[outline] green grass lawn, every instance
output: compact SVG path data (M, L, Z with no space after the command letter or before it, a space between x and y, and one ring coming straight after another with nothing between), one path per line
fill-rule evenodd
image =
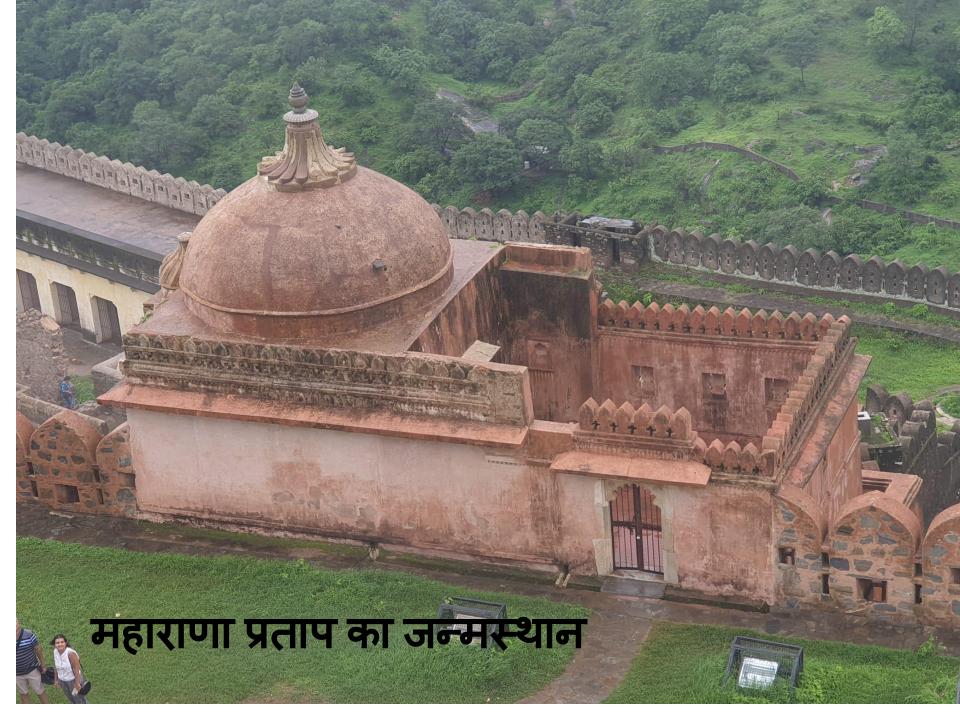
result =
M853 332L859 339L857 350L858 354L869 355L873 358L862 385L883 384L891 392L907 392L915 400L927 398L942 387L960 383L960 347L954 344L862 325L854 324Z
M795 697L797 703L944 703L953 702L960 665L958 658L938 656L929 644L914 652L834 642L773 637L735 628L660 623L653 627L623 682L606 701L612 703L724 703L790 701L789 693L781 692L768 697L754 690L747 694L722 684L730 644L735 635L747 635L800 645L804 648L804 668Z
M92 377L88 375L85 376L76 375L69 377L75 388L75 398L78 406L79 405L96 399L96 393Z
M39 635L48 661L53 653L47 644L55 633L65 633L79 653L94 687L89 699L95 703L214 702L459 703L511 702L532 694L556 677L573 656L573 645L547 651L510 640L505 652L455 644L430 650L407 646L400 625L392 627L389 649L363 649L346 639L345 618L434 618L439 603L447 596L464 596L506 602L508 617L587 617L585 608L522 597L481 593L396 572L318 570L302 562L263 561L232 557L195 557L165 554L148 554L30 539L17 539L17 612L22 624ZM170 652L159 643L154 650L143 648L135 655L91 642L91 618L235 618L229 650L216 650L194 644ZM302 650L249 649L244 618L339 618L331 649L319 643ZM49 693L53 702L65 702L61 692Z

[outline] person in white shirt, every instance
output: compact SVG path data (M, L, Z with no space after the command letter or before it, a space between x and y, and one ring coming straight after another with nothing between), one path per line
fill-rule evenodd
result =
M52 643L54 647L54 660L57 677L57 684L63 691L69 702L73 704L86 704L87 700L85 695L79 693L84 681L78 654L69 644L64 634L58 634L54 638Z

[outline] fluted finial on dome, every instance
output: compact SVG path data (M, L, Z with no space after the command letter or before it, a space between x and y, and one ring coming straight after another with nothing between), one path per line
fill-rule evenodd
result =
M353 154L341 148L336 149L326 144L317 121L318 114L315 110L307 108L309 98L301 86L295 82L289 93L288 101L292 109L282 117L287 124L284 149L275 156L265 157L258 165L258 172L271 186L280 191L299 191L332 186L346 181L356 173L357 167Z

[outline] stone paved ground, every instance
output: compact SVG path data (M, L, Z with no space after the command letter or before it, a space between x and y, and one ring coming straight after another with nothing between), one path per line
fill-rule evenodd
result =
M425 561L406 555L381 554L379 560L371 560L361 548L338 547L322 543L292 543L288 540L236 534L213 534L133 520L51 512L37 505L17 505L17 535L151 552L161 551L195 555L244 555L269 559L304 559L317 566L333 568L375 568L403 571L488 592L505 592L579 604L593 611L583 636L584 644L564 673L550 685L524 702L534 703L595 703L605 698L621 681L653 621L725 625L774 634L913 649L925 642L930 630L878 624L862 617L825 612L800 616L755 612L704 605L614 595L580 588L559 589L542 575L490 572L488 567L467 563L459 565L446 561ZM960 629L952 631L937 630L937 638L950 654L960 656Z
M81 332L70 327L62 327L63 337L64 353L69 365L69 374L74 375L89 375L93 366L98 364L118 354L121 350L119 345L107 343L98 344L84 338Z
M541 691L521 701L525 704L543 704L598 703L605 699L620 683L628 670L632 660L647 635L652 623L646 619L631 617L623 613L606 609L594 609L584 632L582 646L562 675Z

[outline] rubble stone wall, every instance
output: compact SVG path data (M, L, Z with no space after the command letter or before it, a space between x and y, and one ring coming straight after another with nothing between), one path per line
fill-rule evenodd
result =
M17 315L16 336L16 381L19 386L25 386L31 395L45 401L55 403L59 402L59 388L60 382L67 372L67 364L65 359L62 332L55 320L34 309L30 309Z
M101 434L102 424L74 411L64 410L37 427L21 413L17 412L17 502L38 502L54 510L114 515L135 516L137 512L135 480L128 444L128 426L123 424L105 437Z

